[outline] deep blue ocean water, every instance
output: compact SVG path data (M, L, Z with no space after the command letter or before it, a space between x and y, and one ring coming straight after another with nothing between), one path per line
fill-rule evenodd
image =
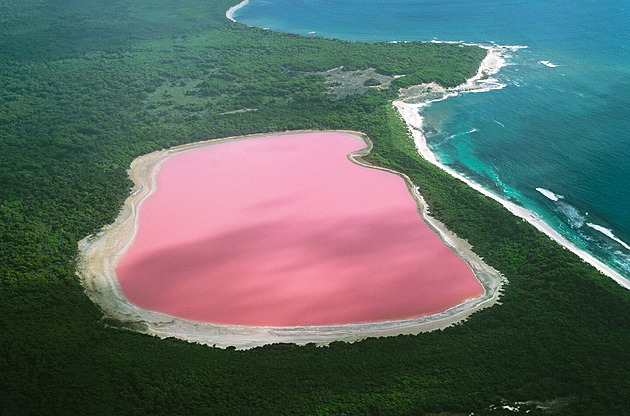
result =
M249 25L306 35L369 41L439 40L528 46L510 54L508 64L497 76L507 87L483 93L470 93L434 103L422 110L425 122L440 131L427 139L432 149L441 160L485 186L515 200L534 211L578 246L586 249L630 279L630 115L630 2L625 0L500 0L391 0L251 0L249 5L235 12L236 20Z

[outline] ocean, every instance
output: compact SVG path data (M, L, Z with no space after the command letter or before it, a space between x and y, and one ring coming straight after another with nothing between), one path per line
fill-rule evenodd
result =
M468 93L434 103L421 109L425 124L439 131L426 137L428 144L439 160L490 190L533 211L578 247L590 252L630 281L630 3L617 0L500 1L496 0L397 0L393 1L373 0L251 0L248 5L236 11L234 18L243 24L305 35L365 41L459 41L470 43L525 46L506 54L507 65L495 76L504 88L481 93Z

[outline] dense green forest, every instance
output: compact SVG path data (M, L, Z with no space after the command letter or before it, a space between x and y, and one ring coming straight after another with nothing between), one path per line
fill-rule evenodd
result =
M453 87L473 75L486 52L480 48L449 44L396 43L365 43L303 37L248 27L226 20L224 12L238 0L7 0L0 2L0 414L149 414L266 415L270 414L355 415L512 414L502 405L516 405L532 414L609 415L630 414L625 394L630 390L630 293L495 203L419 158L404 125L390 107L398 88L430 81ZM103 324L101 311L88 300L75 273L76 242L114 220L131 186L125 170L136 156L178 144L226 136L297 129L350 129L364 132L375 142L371 161L406 172L420 188L434 215L473 245L475 251L509 280L499 304L476 313L464 323L433 333L333 344L327 347L275 345L245 351L223 350L114 329ZM325 71L341 67L346 71L375 69L379 77L400 75L387 87L335 98ZM369 85L386 85L373 78Z

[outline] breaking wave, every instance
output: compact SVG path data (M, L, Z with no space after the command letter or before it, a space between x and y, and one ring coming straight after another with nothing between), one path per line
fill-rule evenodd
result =
M547 189L543 188L536 188L537 191L547 198L553 201L557 201L561 199L565 199L563 195L557 194Z
M586 222L586 217L579 212L575 207L567 203L559 202L558 205L558 210L566 219L568 223L572 228L577 229L581 228Z
M541 64L551 68L555 68L559 66L558 65L554 64L549 61L545 60L541 61L538 62L541 63Z
M616 242L623 246L625 249L630 250L630 245L629 245L615 235L612 230L602 226L588 222L587 221L586 225L595 230L605 235Z

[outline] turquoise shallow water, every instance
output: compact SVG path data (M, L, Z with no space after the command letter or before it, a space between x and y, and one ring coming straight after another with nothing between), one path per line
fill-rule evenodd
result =
M533 210L577 245L588 250L630 279L630 36L630 3L617 1L558 0L554 1L436 0L347 0L342 2L327 0L251 0L249 5L237 11L235 18L245 24L307 35L371 41L388 40L441 40L528 46L512 53L498 77L507 87L480 94L465 94L432 104L423 110L426 122L440 131L426 139L441 160L482 184Z

